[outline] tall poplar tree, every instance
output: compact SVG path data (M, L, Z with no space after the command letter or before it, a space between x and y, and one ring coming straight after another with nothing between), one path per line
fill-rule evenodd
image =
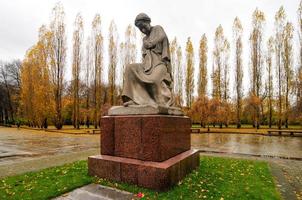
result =
M273 73L272 75L273 69L273 62L274 44L274 38L272 37L270 37L267 43L267 53L266 57L267 69L268 78L267 85L268 106L268 124L270 129L272 126L273 108L273 90L274 92L273 83Z
M261 93L263 89L262 80L263 63L264 59L263 52L263 31L264 27L265 19L264 13L257 8L253 13L252 20L252 31L250 36L251 54L251 87L250 96L253 108L253 126L257 128L261 127L260 126L260 115L262 100L262 93Z
M84 73L85 89L85 111L85 124L88 129L90 125L90 118L91 120L90 111L90 101L91 101L90 97L91 93L91 89L92 67L92 54L91 56L92 48L91 37L89 37L86 39L85 58Z
M242 107L243 89L242 84L243 74L242 49L243 51L242 36L243 28L240 19L236 17L233 23L233 37L235 49L235 78L236 98L236 114L237 128L241 128L241 119Z
M193 77L194 69L194 52L193 45L191 41L191 40L190 36L187 40L186 47L186 80L185 85L186 95L186 99L187 107L191 108L191 106L193 102L193 98L194 82L194 75Z
M283 37L286 17L284 8L280 6L280 8L275 15L275 50L276 64L277 70L276 68L277 74L277 89L278 101L277 105L278 109L278 121L277 125L280 130L282 126L283 104L283 90L282 86L283 86L284 73L284 69L282 65L283 43Z
M99 124L101 115L101 92L102 81L103 59L103 38L101 30L101 18L99 14L96 14L93 20L92 25L92 51L93 59L92 57L93 67L93 104L92 102L93 110L93 119L94 127L97 128Z
M172 77L174 82L173 83L173 93L176 97L177 88L178 86L177 81L175 81L177 78L177 69L176 65L177 59L177 48L178 46L176 36L171 43L170 46L171 63L172 69Z
M176 55L177 59L175 68L177 68L177 76L175 80L174 79L175 83L173 84L177 84L176 99L176 105L181 106L183 105L183 95L184 75L183 77L184 72L182 60L182 50L180 46L178 46L176 53Z
M79 129L80 127L80 110L79 112L80 102L79 92L80 82L80 72L82 68L83 56L83 38L84 34L83 27L83 21L82 16L78 13L75 20L74 24L73 41L72 68L72 72L73 100L73 124L75 128Z
M201 98L206 96L207 80L207 55L208 49L207 42L207 38L205 34L203 34L200 40L199 47L199 67L198 86L198 96L201 97Z
M64 75L66 60L66 49L67 47L65 27L66 27L65 22L65 13L63 7L60 3L57 3L53 10L52 14L52 18L50 26L50 30L52 35L51 40L51 51L50 55L51 59L51 68L50 73L51 81L53 88L54 97L55 105L55 112L54 123L57 129L61 129L63 125L62 110L62 103Z
M302 2L301 0L297 11L298 19L298 30L299 48L298 53L299 51L298 63L298 67L296 79L296 106L298 110L298 112L302 113Z
M290 94L292 90L293 86L293 46L292 42L293 38L293 33L294 29L292 23L288 22L285 26L283 35L284 35L283 53L282 56L284 70L285 80L284 84L285 92L285 112L284 117L285 127L288 128L289 122L288 123L289 118L290 108Z
M111 21L109 29L109 45L108 49L109 59L109 68L108 72L109 88L108 86L109 92L109 101L110 105L115 105L116 103L116 98L117 94L116 87L116 74L117 60L117 56L118 38L116 25L114 21Z

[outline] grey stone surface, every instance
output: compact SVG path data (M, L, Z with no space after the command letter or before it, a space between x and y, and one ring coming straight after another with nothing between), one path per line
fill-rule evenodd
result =
M160 114L169 115L175 115L182 116L184 115L181 109L176 107L168 107L156 106L156 107L145 105L131 105L126 107L124 106L114 106L109 109L108 114L108 115L112 116L123 115L156 115Z
M135 105L162 105L168 107L172 106L174 102L172 92L173 82L171 72L171 67L169 45L168 38L163 28L159 25L151 26L151 18L144 13L141 13L136 16L135 23L136 27L145 35L142 42L142 63L131 63L125 66L124 75L124 82L123 86L122 99L124 103L124 106Z
M54 199L55 200L128 200L135 199L135 195L131 193L124 191L119 190L112 188L99 185L95 184L91 184L74 190L61 196Z
M43 130L37 130L10 128L0 126L0 178L3 177L16 175L31 171L35 171L72 162L79 160L85 160L89 156L94 155L99 153L100 142L99 141L99 135L85 135L67 134L52 132L46 132Z

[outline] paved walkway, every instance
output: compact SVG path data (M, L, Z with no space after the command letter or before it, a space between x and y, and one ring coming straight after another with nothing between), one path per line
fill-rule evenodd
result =
M302 137L295 137L273 136L250 135L240 134L221 134L216 133L212 134L191 134L191 144L193 148L201 149L207 151L212 151L233 153L237 153L250 155L261 156L274 157L291 158L299 160L302 160Z
M135 195L131 193L124 191L119 190L112 188L99 185L95 184L91 184L74 190L61 196L54 199L55 200L132 200L137 199Z
M35 171L49 167L61 165L79 160L84 160L91 155L99 154L100 139L99 139L100 135L78 135L58 133L53 133L42 131L12 128L0 127L0 177L10 176L20 174L31 171Z
M91 150L86 150L81 152L69 153L57 155L39 157L34 159L25 160L21 160L17 162L1 164L0 167L0 178L3 177L16 175L21 174L32 171L39 171L39 170L51 167L63 165L67 163L71 163L80 160L84 160L88 158L88 156L99 154L99 149L89 149Z

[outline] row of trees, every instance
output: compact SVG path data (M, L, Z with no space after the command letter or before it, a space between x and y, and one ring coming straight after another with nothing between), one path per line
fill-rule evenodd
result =
M293 48L293 43L294 27L292 23L287 21L285 11L282 6L275 14L275 27L274 34L266 42L264 36L265 14L256 8L252 16L252 30L250 34L250 87L247 97L243 98L243 89L242 85L243 77L243 71L242 52L243 48L242 37L243 28L239 19L236 17L233 23L233 41L235 49L234 68L234 76L230 77L235 81L235 95L234 102L230 101L229 82L229 69L230 43L223 33L223 28L220 26L216 29L214 42L213 57L213 71L211 76L213 88L212 93L212 99L210 100L204 95L203 90L198 89L199 97L192 109L190 109L190 114L196 118L200 117L199 121L203 124L212 123L224 124L227 126L230 121L236 123L238 128L241 127L241 123L243 118L242 113L251 113L251 121L254 127L260 128L260 124L268 124L270 128L275 123L279 129L284 125L288 129L290 116L293 122L301 121L302 106L301 95L301 83L302 61L301 63L302 41L301 37L302 31L302 4L301 2L297 12L298 16L298 28L300 47L300 53L298 63L298 70L295 71L293 59L294 55ZM203 36L200 42L200 66L199 85L206 85L203 78L207 75L203 66L207 57L205 46L207 45ZM189 107L191 102L186 102ZM190 73L189 67L186 73ZM185 87L191 87L189 84ZM205 113L210 112L210 114Z
M66 55L67 45L65 15L62 5L59 3L53 8L50 24L41 26L37 43L32 46L26 53L25 57L18 69L21 83L17 93L19 106L9 106L10 104L5 103L0 107L3 114L0 121L15 121L13 114L17 115L25 120L30 126L47 127L49 122L53 123L57 129L61 129L64 123L71 123L77 128L84 123L88 126L92 123L96 129L99 125L101 115L108 109L109 105L120 104L118 96L121 91L121 86L117 84L117 73L123 71L117 70L118 62L122 60L121 66L136 61L136 38L134 26L129 25L126 30L124 42L118 44L118 38L117 29L114 21L111 22L109 29L109 44L108 48L109 62L109 72L108 77L109 83L105 85L103 80L104 58L104 38L102 34L101 16L96 14L91 24L91 32L84 42L83 17L79 14L75 17L72 45L72 77L71 81L66 81L65 77L66 67ZM5 89L10 93L15 86L11 81L10 88ZM2 70L7 71L5 66L11 64L3 64ZM7 95L6 95L7 99L13 99ZM118 61L118 53L121 57ZM121 73L118 77L122 77ZM12 107L16 109L8 109Z
M215 33L213 50L209 53L207 36L203 34L199 43L199 70L195 70L194 48L190 37L187 41L184 54L176 38L170 43L171 59L173 69L175 104L184 108L191 117L205 126L210 123L224 125L231 123L236 123L238 128L244 123L252 123L255 128L266 122L270 127L275 123L278 127L299 121L293 119L301 119L302 104L302 2L298 9L298 27L300 47L299 51L298 70L294 70L293 55L293 41L294 27L292 23L286 21L286 14L282 6L275 15L275 32L266 42L263 35L265 22L265 14L256 8L252 16L252 30L250 34L250 88L247 96L243 96L243 68L249 66L243 66L242 56L243 48L243 27L238 17L234 18L232 43L224 34L223 26L219 25ZM119 41L116 24L112 21L109 26L108 47L104 48L104 40L102 29L101 16L96 14L91 25L91 33L85 37L82 17L79 13L75 19L73 31L72 54L72 81L66 81L65 77L66 69L66 48L67 50L65 15L62 5L58 3L53 10L50 24L41 26L38 41L27 52L23 61L16 61L1 64L0 89L0 121L6 121L24 118L31 126L47 127L48 123L52 123L59 129L66 123L72 123L76 129L82 124L98 126L100 118L111 105L117 105L121 104L120 96L123 83L123 69L126 64L138 61L136 44L137 39L135 29L131 24L126 28L124 41ZM231 46L234 46L234 73L230 73L230 64ZM108 52L108 74L104 74L104 49ZM212 74L208 74L208 54L213 58ZM230 90L230 79L234 80L236 90ZM198 82L194 84L194 71L198 71ZM212 82L212 92L208 93L208 80ZM108 83L104 82L104 76L108 76ZM198 96L194 98L194 90L197 90Z

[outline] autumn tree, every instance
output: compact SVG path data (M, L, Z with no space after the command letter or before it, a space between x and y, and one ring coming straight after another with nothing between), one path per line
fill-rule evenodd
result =
M223 65L223 55L224 43L225 37L224 39L223 29L221 25L219 25L216 30L215 33L214 44L213 57L213 61L212 80L213 84L212 93L212 97L215 98L219 99L219 102L222 98L222 85Z
M224 40L223 51L223 75L222 80L223 82L222 87L223 99L226 103L227 102L230 96L229 93L229 64L230 48L230 44L228 40L226 39Z
M84 74L84 84L85 90L84 88L85 102L85 124L88 129L90 125L90 103L91 87L90 89L91 84L92 72L91 73L92 63L92 54L91 56L92 48L91 39L89 36L86 40L85 55Z
M250 59L251 57L251 89L250 96L251 94L251 99L256 101L251 101L251 103L255 103L253 106L255 109L254 108L253 119L253 126L259 128L260 126L260 114L262 98L262 72L264 56L263 55L263 30L265 21L265 17L263 12L257 9L253 12L252 21L252 31L250 36L251 54ZM256 103L259 102L260 102L260 104Z
M0 112L2 112L2 108L6 119L5 121L8 121L9 119L13 122L15 120L18 110L19 106L20 92L20 74L21 62L18 60L14 60L10 62L2 62L0 65L0 77L1 93L2 93L1 97L0 104L2 104Z
M30 124L28 125L37 126L43 128L47 128L48 124L48 119L53 117L54 109L53 86L50 81L50 70L52 58L51 59L52 43L53 33L43 25L39 30L39 40L33 47L28 50L22 63L21 74L21 95L22 115L28 119Z
M293 38L293 28L294 30L292 23L288 22L287 22L284 28L283 35L283 48L282 57L284 70L285 82L284 80L285 90L285 107L284 109L285 115L284 117L285 127L288 128L288 123L290 108L290 94L292 90L293 86L293 60L292 62L293 56L293 46L292 42Z
M137 54L136 43L136 31L134 27L130 24L129 24L126 29L125 34L125 40L124 42L120 44L121 54L121 67L122 65L121 73L120 77L123 77L122 80L122 89L124 81L124 76L123 75L125 66L131 63L135 63Z
M203 34L200 41L199 46L199 67L198 86L198 96L200 97L204 97L206 96L207 80L207 53L208 49L207 42L207 38L205 34Z
M10 78L11 84L15 86L18 89L16 90L20 90L21 84L20 70L21 68L21 61L17 59L13 60L12 61L7 63L7 68L6 66L7 70L6 68L8 74Z
M55 107L55 112L54 123L57 129L61 129L63 125L62 110L62 102L63 88L64 75L66 60L66 39L65 24L64 19L65 21L65 15L63 7L59 2L54 8L52 13L52 17L50 26L50 30L52 35L51 40L51 50L50 55L51 59L50 63L51 63L50 77L54 95Z
M242 36L243 28L240 19L236 17L233 23L233 37L235 49L235 77L236 103L236 118L237 128L241 128L241 121L242 105L243 91L242 84L243 74L242 49L243 51L242 42Z
M299 48L298 53L299 51L298 63L298 67L296 79L296 106L298 110L298 112L302 113L302 1L300 1L300 2L297 13L298 17L298 30Z
M46 26L42 26L39 31L39 40L37 44L39 54L38 59L39 57L39 76L37 76L38 80L36 81L37 87L37 91L38 101L36 105L39 107L38 114L39 112L39 123L44 127L42 128L47 128L48 126L48 120L53 116L54 110L54 99L50 98L53 96L53 87L50 82L51 52L52 33ZM49 99L49 101L45 101L45 99Z
M101 106L101 87L102 79L103 57L103 38L101 30L101 18L99 14L96 14L93 20L92 25L92 46L93 64L93 104L92 102L93 110L93 117L94 127L97 128L99 123Z
M283 44L283 38L285 23L286 18L285 11L283 7L280 7L280 8L275 15L275 50L276 64L277 70L276 68L277 74L277 86L278 104L277 102L278 108L278 121L277 125L280 130L282 125L283 103L283 93L282 89L284 76L284 72L282 64Z
M268 78L267 82L267 86L266 91L267 89L268 105L268 124L270 129L272 126L273 108L273 70L272 66L274 49L274 39L275 38L271 37L268 39L267 46L267 52L266 56L267 70Z
M49 42L45 41L48 32L44 32L44 30L40 28L40 38L37 44L28 50L24 60L22 64L21 75L21 80L22 84L21 91L21 98L23 114L29 121L29 126L37 126L41 128L47 128L48 124L47 120L52 116L53 110L53 104L54 100L51 99L52 93L52 88L49 79L49 49L48 43ZM47 99L47 101L44 100Z
M21 91L21 102L23 113L24 111L23 116L27 118L30 122L31 123L33 123L34 119L34 106L33 104L35 95L34 94L35 90L34 89L34 82L36 77L34 77L34 67L39 65L34 63L35 59L34 53L35 47L32 47L32 48L28 50L22 63L21 74L21 80L22 84Z
M180 46L177 47L176 56L176 62L174 67L177 68L177 75L175 81L174 79L174 84L175 84L177 89L175 98L175 102L177 106L182 106L183 104L183 75L184 73L182 61L182 50Z
M3 83L4 88L5 92L4 91L6 97L8 110L7 110L10 115L11 120L14 121L14 112L15 114L13 107L12 99L11 94L11 88L9 82L8 68L8 64L3 64L0 69L0 77Z
M116 98L117 94L116 85L116 77L117 59L117 55L118 41L118 37L116 25L114 21L111 21L109 29L109 45L108 49L109 59L109 67L108 76L109 84L108 89L109 89L108 93L109 97L109 104L112 105L116 104Z
M170 57L172 69L172 77L174 82L173 85L173 94L176 95L177 88L178 86L175 80L177 79L177 69L176 65L177 59L177 51L178 45L176 37L172 40L172 41L170 45Z
M220 114L220 127L222 127L223 122L227 127L229 119L228 117L230 109L228 100L229 98L229 79L228 74L230 49L230 45L227 39L225 38L223 29L221 25L216 28L214 41L213 58L212 82L213 87L212 90L212 96L216 102L219 102L219 108L217 108Z
M195 120L199 121L202 127L205 128L208 126L208 131L209 129L209 123L210 115L215 114L210 112L210 104L211 102L207 96L200 96L202 97L198 97L196 101L192 104L192 108L190 110L189 115L195 122Z
M194 82L194 75L193 77L194 69L194 52L193 45L191 41L190 37L189 37L186 44L186 79L185 83L186 99L187 107L191 108L191 106L193 102L193 98Z
M80 83L80 72L82 67L83 57L83 20L81 15L77 14L74 24L73 41L72 63L72 73L73 103L73 124L75 128L79 129L80 125L80 109L79 111L80 103L79 91Z

